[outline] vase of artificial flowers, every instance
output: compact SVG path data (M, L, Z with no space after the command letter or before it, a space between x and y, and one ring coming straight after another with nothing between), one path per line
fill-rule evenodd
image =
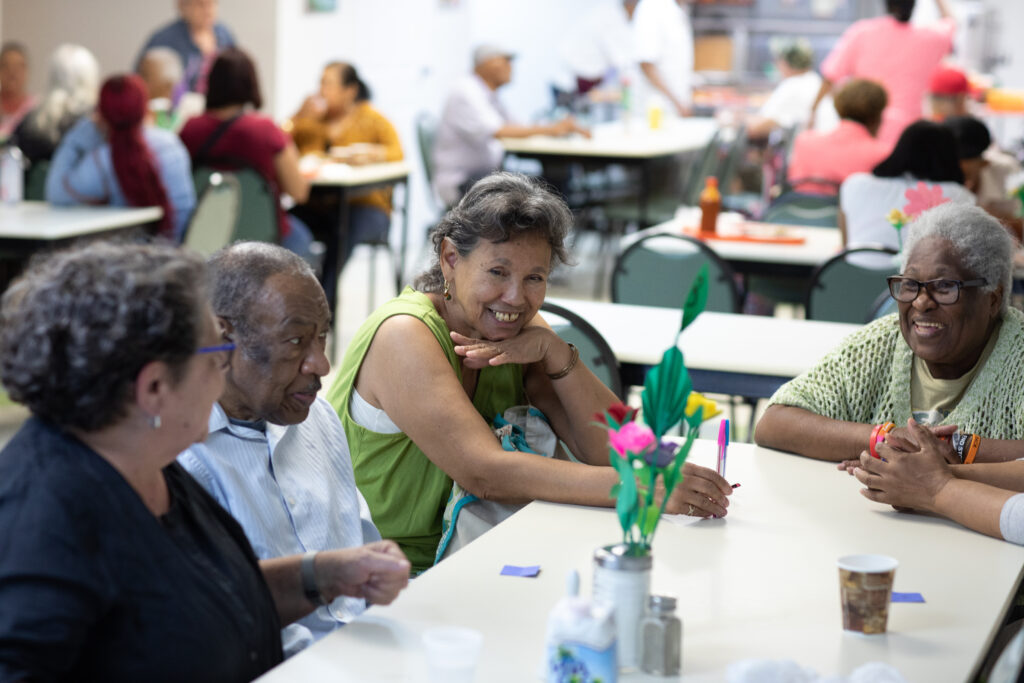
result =
M610 462L619 474L619 481L611 490L623 535L622 542L598 549L594 555L594 598L614 606L618 641L618 661L621 668L635 668L639 661L639 627L650 590L653 536L674 488L683 478L682 470L704 415L704 404L696 395L691 399L692 384L677 345L673 344L663 355L661 362L647 373L642 394L643 424L635 420L639 412L620 403L595 416L596 424L608 432ZM703 311L707 297L707 266L701 269L687 296L680 333ZM682 424L682 442L662 439L669 429Z

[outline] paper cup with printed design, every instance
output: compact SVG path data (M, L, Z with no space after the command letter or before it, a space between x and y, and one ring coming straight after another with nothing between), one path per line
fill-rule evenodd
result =
M866 634L880 634L886 632L888 612L895 572L898 565L897 560L889 556L868 554L842 556L838 561L840 592L844 630Z

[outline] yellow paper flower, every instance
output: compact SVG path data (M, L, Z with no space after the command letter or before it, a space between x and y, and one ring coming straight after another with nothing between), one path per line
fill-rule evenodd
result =
M887 214L887 219L890 223L892 225L897 228L901 228L910 218L898 208L895 208Z
M703 412L702 416L703 420L707 420L717 415L721 412L718 408L716 402L695 391L689 395L685 412L687 416L692 416L699 407L703 407Z

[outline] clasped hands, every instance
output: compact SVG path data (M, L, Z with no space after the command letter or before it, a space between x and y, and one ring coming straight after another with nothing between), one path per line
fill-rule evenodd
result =
M949 464L959 462L950 444L940 439L956 430L954 426L925 428L910 418L906 429L895 430L887 435L885 441L875 447L882 459L872 457L868 452L862 452L860 460L841 462L838 469L845 469L867 487L861 490L862 495L872 501L891 505L898 510L911 509L931 512L935 510L935 501L940 491L954 476Z
M370 604L389 605L408 583L411 565L397 544L388 539L356 547L324 551L317 554L315 562L316 581L323 595L330 600L340 595L366 599Z
M475 369L512 363L525 365L541 362L547 374L557 373L569 362L571 355L567 344L563 341L551 330L544 327L529 325L511 338L499 341L471 338L454 331L450 335L455 344L455 353L464 359L463 363L464 367Z

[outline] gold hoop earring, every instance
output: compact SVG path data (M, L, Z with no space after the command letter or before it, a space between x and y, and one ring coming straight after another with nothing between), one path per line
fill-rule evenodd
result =
M445 279L443 282L443 293L442 291L443 296L446 301L450 301L452 298L450 291L450 283Z

